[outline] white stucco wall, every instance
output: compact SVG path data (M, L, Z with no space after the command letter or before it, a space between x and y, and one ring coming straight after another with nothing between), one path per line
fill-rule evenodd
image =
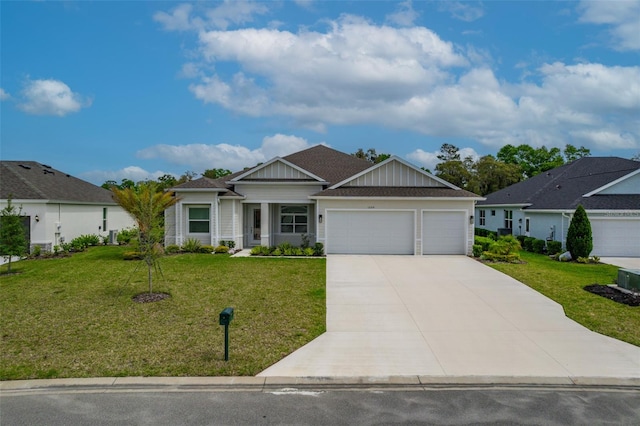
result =
M39 245L46 250L52 250L55 245L70 241L79 236L93 234L103 236L108 236L110 230L118 230L134 227L134 221L122 208L114 204L110 205L58 203L33 200L13 200L12 204L18 207L22 207L22 214L30 217L30 231L31 245ZM107 210L107 229L102 229L103 223L103 210L106 206ZM4 208L7 202L3 200L0 204L0 208Z

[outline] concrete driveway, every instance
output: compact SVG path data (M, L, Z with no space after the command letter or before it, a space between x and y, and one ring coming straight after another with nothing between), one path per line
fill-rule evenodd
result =
M260 376L315 377L394 376L431 376L436 380L443 377L474 376L546 378L568 378L575 383L597 377L604 378L640 379L640 348L590 331L565 316L561 306L519 282L465 256L353 256L332 255L327 258L327 332L258 375Z

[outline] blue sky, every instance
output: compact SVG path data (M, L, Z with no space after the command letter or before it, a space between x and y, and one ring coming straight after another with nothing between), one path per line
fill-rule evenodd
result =
M360 148L397 155L419 166L434 168L438 149L445 141L461 148L464 155L495 154L504 144L563 147L568 143L589 148L593 155L630 157L640 153L640 1L553 2L321 1L219 2L1 2L0 157L4 160L35 160L98 184L108 180L156 178L163 174L200 173L209 168L240 169L320 143L351 154Z

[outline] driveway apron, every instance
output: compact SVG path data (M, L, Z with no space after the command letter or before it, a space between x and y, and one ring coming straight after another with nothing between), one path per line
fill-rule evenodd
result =
M332 255L327 258L327 332L264 371L258 376L313 377L348 377L363 376L378 377L415 375L421 376L582 377L640 378L640 348L590 331L566 317L560 305L517 281L466 256L398 256Z

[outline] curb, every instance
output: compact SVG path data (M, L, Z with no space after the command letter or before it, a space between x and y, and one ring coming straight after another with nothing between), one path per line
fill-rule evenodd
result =
M640 391L640 378L590 377L547 377L525 376L408 376L354 377L279 377L236 376L232 377L118 377L20 380L0 382L0 393L75 392L162 391L192 391L197 390L216 391L231 390L260 392L292 387L344 390L355 390L372 388L425 390L433 388L452 387L545 387L588 388L621 388Z

